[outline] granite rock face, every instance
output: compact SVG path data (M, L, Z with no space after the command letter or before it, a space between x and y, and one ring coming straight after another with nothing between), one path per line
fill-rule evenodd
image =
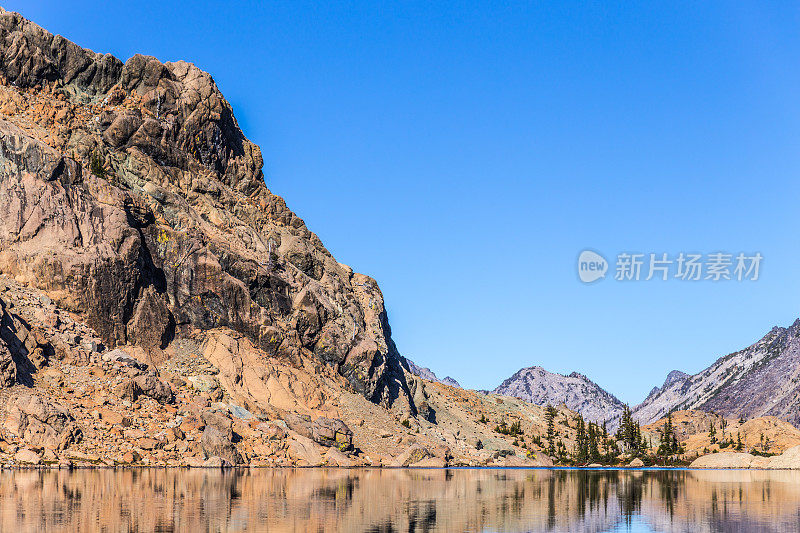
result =
M139 54L123 63L114 57L89 51L46 31L17 14L0 11L0 199L0 272L47 292L58 305L85 318L107 346L136 345L146 348L151 364L163 362L163 349L172 341L194 331L225 327L244 335L269 355L291 361L310 357L337 371L356 392L387 407L399 400L406 412L416 413L376 281L337 262L313 232L264 184L261 150L244 137L228 104L209 74L184 61L163 63ZM0 381L15 380L6 351L0 346Z

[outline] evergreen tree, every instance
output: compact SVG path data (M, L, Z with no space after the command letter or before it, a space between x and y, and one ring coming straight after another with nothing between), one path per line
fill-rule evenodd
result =
M574 461L578 464L586 464L589 454L589 441L583 416L579 414L575 419L576 427L576 442L574 456Z
M675 433L671 413L669 413L663 427L659 430L661 442L657 454L665 456L670 456L678 453L679 445Z
M637 454L641 448L647 447L642 445L641 436L641 431L638 423L634 421L629 407L625 405L616 437L618 441L622 441L629 452Z
M545 409L545 418L547 426L546 435L547 445L548 443L547 452L551 456L556 456L555 437L555 417L557 414L557 410L552 405L548 404Z
M598 439L600 438L601 434L600 430L596 423L590 422L588 426L588 458L590 462L596 462L600 460L600 453L598 445Z

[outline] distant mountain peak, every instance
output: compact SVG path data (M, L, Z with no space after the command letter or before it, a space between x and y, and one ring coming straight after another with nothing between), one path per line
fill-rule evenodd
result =
M800 422L800 413L797 408L800 395L800 384L795 382L800 373L800 319L796 319L789 327L774 327L762 338L747 348L722 356L707 368L693 375L678 371L670 372L662 387L654 389L643 402L634 408L634 416L645 424L653 422L675 410L695 409L710 412L715 412L725 416L750 418L765 416L776 416L796 424Z
M540 405L550 404L554 406L563 404L568 408L582 414L586 419L599 422L614 420L623 412L624 403L592 381L586 375L576 372L565 375L550 372L539 366L532 366L520 369L493 391L498 394L515 397Z
M458 381L449 376L439 379L435 373L429 368L419 366L410 359L406 357L404 358L408 365L410 372L415 375L427 380L442 383L453 387L462 388Z
M685 380L687 378L691 376L686 373L679 370L673 370L668 374L664 383L661 388L667 387L676 382Z

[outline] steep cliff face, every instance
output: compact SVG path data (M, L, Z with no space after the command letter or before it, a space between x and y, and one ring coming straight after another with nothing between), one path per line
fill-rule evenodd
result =
M697 409L730 417L750 418L768 416L775 416L795 424L800 424L800 319L787 328L774 328L758 342L745 349L722 357L706 369L694 375L670 375L664 385L651 393L645 401L634 409L634 416L645 423L652 423L675 409Z
M184 61L164 63L138 54L124 63L111 56L88 51L0 7L0 268L0 272L47 292L62 307L85 318L107 345L134 344L145 348L155 364L164 358L162 350L173 340L195 331L226 327L247 336L260 349L281 359L316 358L343 376L352 388L374 402L389 406L399 399L411 413L415 409L386 318L382 295L375 281L337 262L313 232L264 184L261 150L244 137L230 108L209 74Z
M564 404L567 408L580 413L588 420L600 422L606 421L613 422L621 415L624 405L621 401L582 374L574 373L566 376L549 372L540 367L535 366L521 369L495 389L494 393L523 399L538 405L550 404L554 406Z

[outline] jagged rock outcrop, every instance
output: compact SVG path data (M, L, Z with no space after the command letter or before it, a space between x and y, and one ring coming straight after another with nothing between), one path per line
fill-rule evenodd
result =
M85 318L107 345L135 344L146 348L152 363L160 363L167 343L194 331L225 327L242 334L271 356L293 361L314 357L344 377L352 388L373 401L415 412L386 316L382 296L375 281L337 262L316 236L264 183L261 151L244 137L231 110L210 75L183 61L165 63L139 54L124 63L109 55L86 50L12 13L0 10L0 198L0 271L48 292L59 305ZM5 354L0 352L0 374L6 382L12 378Z
M554 406L563 404L568 408L582 414L585 419L601 423L605 421L614 421L621 415L624 405L620 400L583 375L575 372L567 376L549 372L538 366L521 369L495 389L494 393L523 399L538 405L550 404Z
M775 327L764 337L756 343L745 349L722 357L704 370L692 376L681 373L677 376L673 371L661 388L651 393L645 401L633 410L634 417L645 423L652 423L673 410L696 409L735 418L749 418L775 416L788 421L796 425L800 424L800 319L787 328Z

